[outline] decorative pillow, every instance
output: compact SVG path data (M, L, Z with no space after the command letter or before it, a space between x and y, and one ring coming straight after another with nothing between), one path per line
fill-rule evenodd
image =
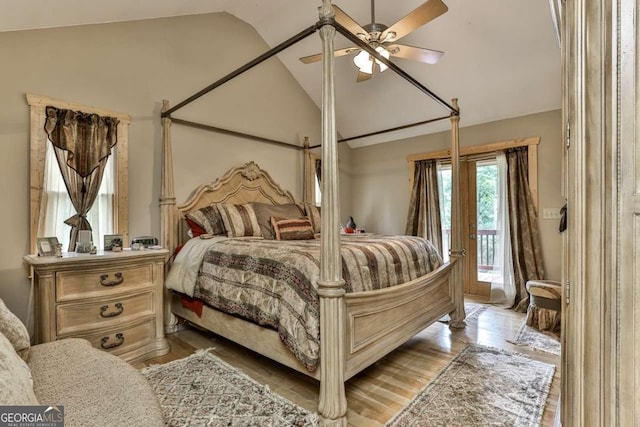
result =
M30 369L24 360L19 357L9 339L0 333L0 402L4 405L40 405L33 391L33 382Z
M222 218L228 237L243 237L247 236L254 237L260 237L263 236L254 211L250 204L239 205L229 204L219 204L218 209Z
M30 347L30 340L28 332L25 326L18 317L9 310L1 298L0 301L0 333L4 335L9 341L18 355L24 360L26 361L28 358Z
M273 228L275 232L276 240L309 240L314 239L313 227L309 218L305 217L294 219L272 217L271 220Z
M192 238L197 237L203 234L207 234L206 229L205 229L197 223L192 220L185 217L185 222L187 223L189 230L187 234L189 238Z
M320 208L310 203L305 203L305 209L306 215L311 221L313 227L314 233L320 233L321 221L321 215Z
M219 204L213 204L191 212L185 215L185 219L188 223L194 237L197 237L202 234L221 235L226 233L225 226L219 210Z
M291 204L273 205L265 203L250 203L256 215L257 220L261 230L262 236L266 239L275 239L274 231L271 222L271 217L298 218L304 215L304 210L300 208L300 206L296 204Z

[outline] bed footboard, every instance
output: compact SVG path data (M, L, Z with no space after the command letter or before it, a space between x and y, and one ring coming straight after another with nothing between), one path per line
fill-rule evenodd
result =
M446 314L452 312L455 308L452 292L451 273L455 261L442 266L429 274L402 285L371 292L350 293L345 295L346 315L346 344L345 348L346 366L345 378L348 379L407 341L416 334Z

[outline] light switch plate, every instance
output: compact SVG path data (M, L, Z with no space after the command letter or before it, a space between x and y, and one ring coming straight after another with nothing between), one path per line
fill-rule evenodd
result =
M560 209L562 208L544 208L543 211L543 219L559 219L561 218Z

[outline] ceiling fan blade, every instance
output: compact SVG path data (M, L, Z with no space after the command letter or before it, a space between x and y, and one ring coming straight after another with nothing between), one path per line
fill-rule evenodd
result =
M349 47L342 49L338 49L334 51L334 57L339 57L358 52L361 50L356 47ZM319 54L312 55L299 58L300 61L307 64L320 61L323 56L320 52Z
M387 48L392 56L407 59L415 60L429 64L436 64L444 54L444 52L440 51L404 45L398 44L388 45Z
M341 25L355 35L363 39L369 40L369 35L367 31L362 28L358 23L349 16L341 9L338 6L334 5L333 6L335 13L334 19Z
M358 83L361 82L368 80L372 78L372 74L366 73L359 71L357 77L357 81Z
M381 40L392 41L396 41L448 11L448 7L440 0L429 0L398 21L385 30L381 36ZM391 33L395 33L395 37L391 37Z

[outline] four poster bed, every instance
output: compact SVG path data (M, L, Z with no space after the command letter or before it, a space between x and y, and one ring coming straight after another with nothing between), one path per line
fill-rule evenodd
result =
M460 201L458 191L458 134L459 112L456 99L449 105L350 33L335 20L330 0L323 0L319 22L172 108L163 101L163 147L161 213L161 237L163 246L172 251L187 240L185 219L211 207L242 206L252 203L275 206L295 205L296 200L253 162L234 168L213 182L199 186L184 203L177 205L174 193L170 127L174 123L257 139L261 138L174 118L171 113L318 30L323 42L322 157L322 214L320 218L319 244L299 240L284 247L285 242L247 238L195 238L187 241L179 266L170 269L167 280L187 276L176 271L191 260L190 255L200 253L206 261L199 270L218 291L224 293L222 282L237 283L246 279L250 282L256 275L256 261L244 272L237 268L225 279L223 267L252 258L252 254L265 254L273 246L283 259L268 260L270 270L299 262L288 257L292 252L300 252L314 269L273 273L269 293L287 292L302 294L317 311L316 328L307 329L301 334L318 335L316 343L317 366L292 351L292 344L285 339L297 334L272 325L271 318L254 319L259 323L251 322L228 296L206 299L207 291L183 288L180 283L171 286L177 291L168 292L167 320L176 315L312 377L320 381L319 412L324 425L347 425L346 416L347 411L344 382L390 352L448 312L451 316L450 327L464 327L464 308L460 257L464 256L460 226ZM452 162L452 239L451 262L430 262L429 243L409 242L412 238L392 242L368 236L358 243L359 238L342 238L339 233L337 146L335 123L333 73L333 40L336 30L389 67L406 80L447 108L452 126L451 150ZM387 255L396 266L395 283L372 286L367 281L359 288L346 265L345 250L371 252L367 247L394 247L396 256ZM206 300L199 314L185 306L185 294ZM299 283L307 283L307 288L280 285L280 277L293 274ZM294 147L304 153L305 168L309 168L309 143ZM411 264L421 265L415 270L397 263L404 257ZM223 305L237 307L229 314L219 309ZM359 271L373 271L375 266L362 264ZM234 221L226 210L225 226ZM268 143L293 146L266 139ZM213 266L213 259L223 260ZM343 273L349 275L349 280L344 280Z

